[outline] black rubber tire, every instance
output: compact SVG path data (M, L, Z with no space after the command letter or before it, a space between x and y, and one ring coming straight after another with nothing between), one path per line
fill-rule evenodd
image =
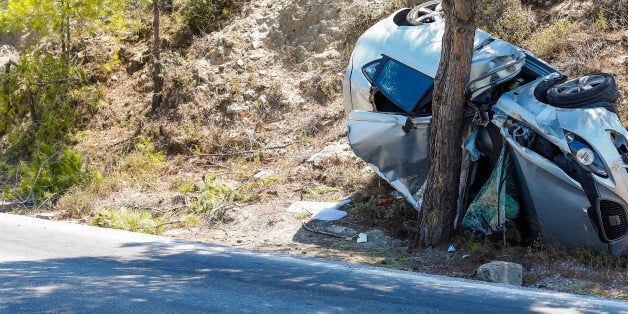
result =
M539 101L544 103L548 103L547 96L549 89L558 84L562 83L566 80L566 76L563 75L563 76L555 78L549 78L542 81L535 87L534 94L535 98Z
M587 76L597 76L602 77L605 79L590 88L591 89L575 91L570 93L564 93L565 86L572 84L582 78L577 78L556 84L547 91L547 103L553 106L561 108L579 108L597 103L606 103L613 104L618 100L619 95L616 83L613 75L606 73L592 73Z
M420 22L419 19L422 15L419 11L420 9L431 6L440 4L443 1L439 0L431 0L433 1L428 1L419 5L415 7L409 11L406 17L407 23L411 25L420 25L424 22Z

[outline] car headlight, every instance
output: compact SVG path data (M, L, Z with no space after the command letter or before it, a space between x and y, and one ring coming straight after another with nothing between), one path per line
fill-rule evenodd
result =
M579 164L585 171L594 173L602 177L608 177L607 169L599 156L591 146L583 139L577 135L569 131L565 131L565 135L571 152Z

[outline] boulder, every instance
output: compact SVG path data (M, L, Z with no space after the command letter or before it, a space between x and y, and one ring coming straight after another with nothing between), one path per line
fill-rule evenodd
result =
M501 261L494 261L482 265L477 269L476 274L479 279L491 282L504 283L518 286L522 286L522 275L523 269L522 265L516 263Z
M151 53L148 49L147 51L141 52L136 53L130 58L128 67L126 69L129 74L131 74L143 68L146 63L150 61L151 57Z

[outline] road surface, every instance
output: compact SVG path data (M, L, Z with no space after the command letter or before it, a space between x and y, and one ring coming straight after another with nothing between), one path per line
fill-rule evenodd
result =
M151 312L155 313L184 312L269 312L276 313L345 312L354 313L377 312L480 312L624 312L628 313L628 302L561 293L536 289L514 287L323 260L265 253L214 245L175 240L169 238L5 214L0 214L0 312Z

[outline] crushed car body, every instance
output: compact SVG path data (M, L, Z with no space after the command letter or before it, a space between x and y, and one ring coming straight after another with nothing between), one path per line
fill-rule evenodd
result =
M487 234L505 230L507 219L518 219L530 237L541 237L544 241L568 247L587 247L605 251L614 257L628 251L628 133L617 116L617 87L611 74L597 73L569 80L558 70L525 50L493 37L486 32L478 29L475 35L470 82L467 86L468 104L465 114L466 141L460 145L466 155L462 170L457 224ZM357 41L345 74L343 97L349 130L348 137L353 151L404 196L413 207L420 211L423 190L429 167L429 130L432 104L432 89L439 62L445 22L438 1L432 1L412 9L402 9L371 27ZM478 213L475 209L482 199L496 199L495 214ZM511 179L513 187L503 194L506 177ZM473 212L467 210L472 204L476 205Z

